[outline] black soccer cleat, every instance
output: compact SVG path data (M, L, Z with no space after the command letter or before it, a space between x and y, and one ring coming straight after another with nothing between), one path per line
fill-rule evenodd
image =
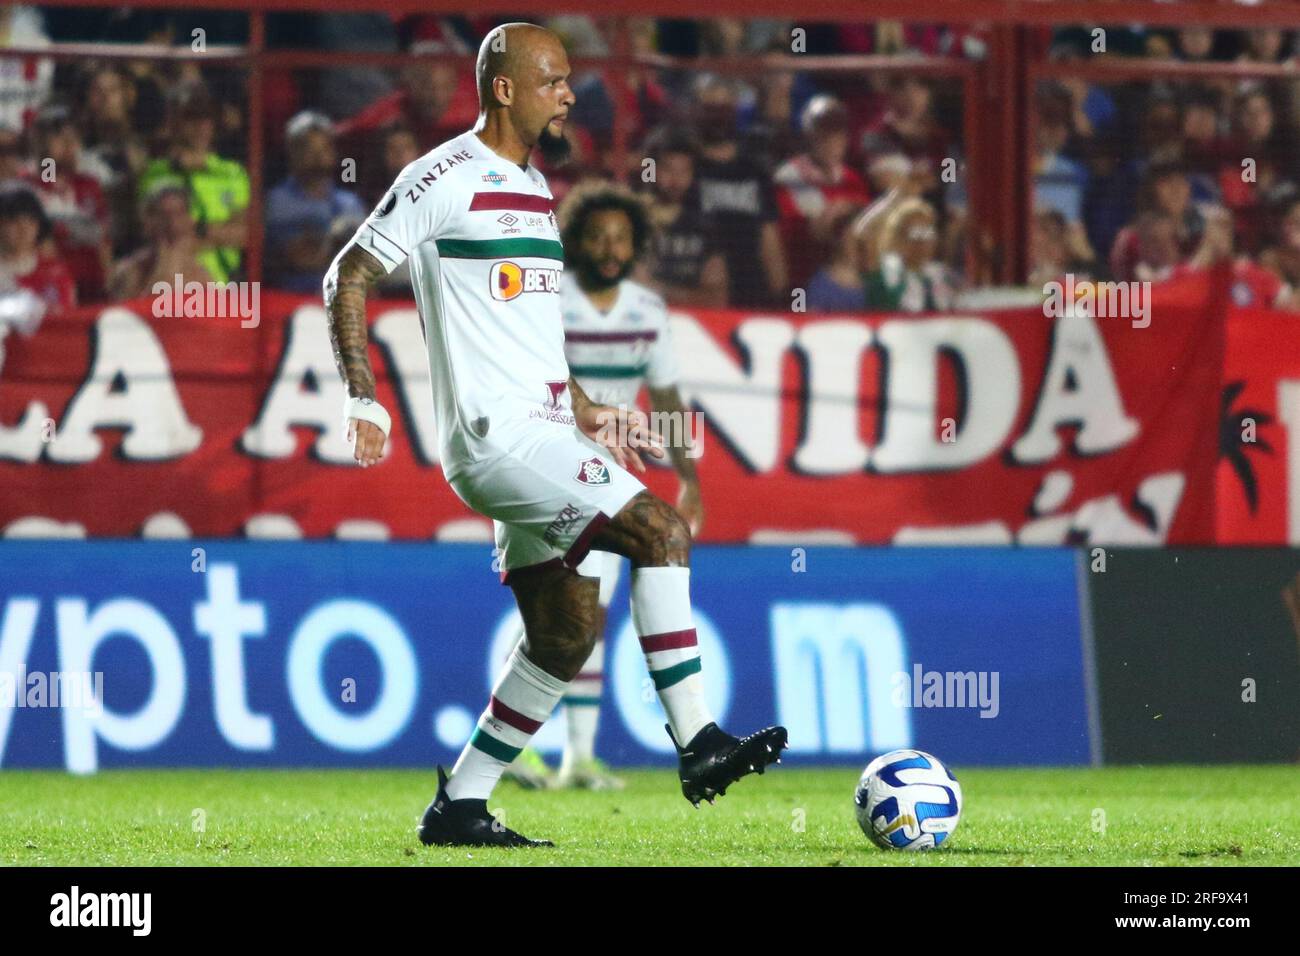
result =
M466 799L451 801L446 792L447 776L442 767L437 766L438 790L434 800L425 810L418 831L420 842L427 846L504 846L511 847L534 846L554 846L552 842L531 840L506 827L487 811L486 800Z
M749 773L763 773L768 765L780 762L780 754L788 745L786 728L778 726L768 727L741 739L728 734L711 722L699 731L684 749L673 740L679 754L680 766L679 774L684 797L698 808L701 799L712 803L715 796L725 795L727 787ZM671 726L668 734L672 738Z

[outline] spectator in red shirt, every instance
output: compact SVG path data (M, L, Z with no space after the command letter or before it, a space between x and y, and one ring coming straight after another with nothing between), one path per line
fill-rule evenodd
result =
M1110 253L1111 272L1118 281L1147 280L1164 277L1154 273L1166 271L1193 254L1202 240L1207 209L1193 202L1191 183L1182 163L1170 161L1154 164L1148 169L1140 191L1138 206L1140 214L1138 220L1124 227L1116 237Z
M1183 141L1183 157L1190 173L1208 179L1216 178L1227 157L1232 155L1231 145L1219 131L1220 97L1211 89L1204 87L1193 87L1183 96L1181 125Z
M1300 308L1300 300L1291 286L1274 273L1243 256L1235 256L1232 216L1225 210L1217 208L1208 215L1203 239L1195 254L1186 263L1175 268L1172 274L1179 275L1189 271L1204 269L1225 261L1231 261L1232 277L1229 293L1234 304L1241 307L1275 308L1291 310Z
M1294 288L1300 289L1300 199L1293 190L1288 198L1275 204L1275 210L1271 218L1269 243L1260 256L1260 264Z
M1286 177L1292 177L1295 163L1293 148L1277 121L1277 111L1272 97L1266 87L1255 85L1243 90L1236 99L1233 112L1234 132L1230 159L1221 168L1218 181L1225 205L1234 213L1238 244L1247 251L1256 251L1263 239L1264 207L1261 199Z
M860 140L860 147L869 175L875 176L873 169L876 160L881 157L901 154L914 161L926 161L937 171L943 160L951 155L948 136L934 117L932 91L929 85L914 75L904 75L893 80L889 94L889 106L883 116L865 131ZM873 181L871 185L874 192L883 192L887 187L886 183Z
M1178 223L1175 217L1159 209L1153 209L1143 213L1117 237L1117 248L1121 239L1125 239L1122 258L1116 262L1116 252L1112 250L1112 273L1117 281L1164 281L1187 258L1180 246Z
M903 53L937 56L947 52L952 42L945 42L948 28L935 25L915 24L889 20L881 20L873 23L845 24L836 26L837 52L885 55Z
M578 99L570 113L570 124L576 124L590 134L593 143L600 148L600 159L605 165L603 173L618 180L628 171L614 168L610 161L616 158L610 147L613 141L616 116L630 142L639 141L647 131L664 119L671 104L670 94L660 83L655 68L635 66L624 71L622 84L614 84L607 70L578 71L569 81ZM607 57L611 50L604 21L594 21L587 17L563 16L548 21L547 25L564 39L570 56L595 59ZM633 17L628 22L632 55L646 55L655 53L655 22L651 17Z
M781 230L788 262L792 287L804 287L818 267L831 258L833 226L846 215L865 207L870 200L863 178L845 161L849 150L849 116L842 104L832 96L822 94L810 100L801 114L801 126L808 148L779 166L774 175Z
M42 299L51 312L66 311L76 305L76 290L72 277L50 241L52 225L35 193L25 184L13 184L0 189L0 291L12 291L18 288L27 289Z
M409 52L425 55L423 59L408 64L402 70L400 87L339 124L337 128L342 155L361 155L367 135L398 121L404 122L414 133L422 153L473 127L478 115L477 93L472 72L446 59L445 54L457 52L444 41L432 40L413 44Z
M33 125L36 152L41 164L26 177L37 193L52 223L55 243L76 284L79 302L102 302L106 296L106 277L111 257L109 238L109 210L100 182L82 169L82 142L71 112L63 106L48 106L39 113Z

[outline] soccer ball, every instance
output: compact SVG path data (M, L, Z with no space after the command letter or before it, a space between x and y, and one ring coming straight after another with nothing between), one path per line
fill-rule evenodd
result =
M854 802L858 821L865 834L880 847L887 849L920 850L937 847L956 829L962 808L962 789L950 771L934 756L921 751L904 749L887 753L872 761L865 769L856 787Z

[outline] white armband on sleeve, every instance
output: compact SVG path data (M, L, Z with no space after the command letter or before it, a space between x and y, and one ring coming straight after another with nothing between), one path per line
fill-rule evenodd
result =
M346 430L349 420L354 419L370 422L380 427L387 438L391 431L391 417L381 404L371 399L359 397L349 397L345 403L344 414L344 425Z

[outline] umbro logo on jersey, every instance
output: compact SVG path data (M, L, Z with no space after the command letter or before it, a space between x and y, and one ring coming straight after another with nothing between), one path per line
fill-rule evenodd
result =
M482 176L481 179L484 182L497 185L506 181L507 177L503 174L498 173L494 171L490 171Z
M513 226L519 221L517 217L510 213L506 213L496 219L498 222L506 226Z
M510 301L522 294L532 292L542 292L558 294L560 270L552 268L530 267L522 267L511 261L503 261L492 264L489 280L491 296L498 301Z
M578 474L574 477L580 482L591 485L604 485L612 482L607 465L598 456L581 461Z

